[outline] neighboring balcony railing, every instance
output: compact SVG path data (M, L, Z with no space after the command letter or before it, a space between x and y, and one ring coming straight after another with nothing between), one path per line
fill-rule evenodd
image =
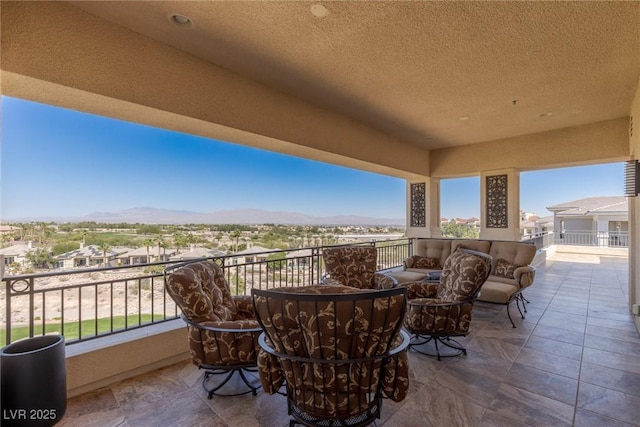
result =
M528 235L523 237L521 241L522 242L534 244L538 250L549 247L554 244L554 232L541 232L534 234Z
M563 232L556 233L555 244L588 246L607 247L629 247L629 232L599 231L565 231Z
M164 289L164 269L186 261L174 261L117 267L90 268L34 274L7 276L3 278L0 290L0 301L4 302L4 309L0 308L0 347L22 338L53 333L65 334L65 341L70 344L176 319L179 311ZM320 282L324 269L322 258L323 247L271 251L240 256L232 255L214 258L222 265L232 292L237 295L249 295L252 288L265 289L286 286L300 286ZM378 251L378 269L383 270L402 266L403 261L411 254L411 239L398 239L357 244L375 246Z

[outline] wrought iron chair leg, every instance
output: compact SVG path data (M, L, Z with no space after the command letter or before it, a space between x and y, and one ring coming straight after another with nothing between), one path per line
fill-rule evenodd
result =
M202 384L204 389L208 394L208 400L212 399L214 395L221 396L237 396L251 393L255 396L257 395L257 391L262 385L254 386L244 374L245 369L250 372L257 372L257 369L241 368L236 368L234 369L222 369L218 372L211 370L206 370L203 379ZM239 373L240 377L248 388L248 390L237 393L228 394L220 393L216 393L237 373ZM225 378L218 384L211 388L208 388L206 384L209 378L214 375L226 375Z
M211 371L206 371L204 375L202 384L204 389L208 392L208 399L211 400L218 390L224 386L230 379L233 375L235 371L231 370L232 371L224 371L229 373L222 382L218 385L210 389L206 387L206 383L210 376L215 375L222 374L223 372L219 373L215 373Z
M519 294L520 299L522 302L522 306L524 310L525 314L526 313L528 312L526 307L525 302L528 303L530 302L524 297L522 293Z
M450 348L458 350L462 352L462 354L466 355L467 354L466 350L460 343L453 339L449 337L445 337L445 339L438 339L438 338L435 340L439 341L446 346ZM454 344L449 344L452 343Z
M419 334L415 334L409 347L422 354L430 356L436 356L439 362L442 357L454 357L462 354L466 355L467 353L466 349L457 341L449 337L444 337L444 338L437 336L424 336ZM435 354L427 352L415 347L431 342L433 341L435 348ZM439 344L443 344L445 346L458 351L456 354L442 354L440 351Z
M239 372L240 375L243 381L251 390L253 396L255 396L257 395L257 391L260 386L256 387L252 385L248 379L246 377L244 373L244 369L240 369Z
M518 310L520 314L522 319L526 318L525 317L520 307L520 301L519 297L517 297L515 298L516 302L516 305Z
M510 303L508 303L507 306L507 311L508 317L511 323L513 328L517 328L516 327L511 317L510 312Z

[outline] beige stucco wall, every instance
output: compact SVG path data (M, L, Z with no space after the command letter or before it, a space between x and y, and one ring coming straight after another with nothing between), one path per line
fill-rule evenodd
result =
M431 176L445 178L462 176L479 175L483 171L511 168L521 170L532 170L610 162L627 160L629 155L628 138L628 117L611 120L577 127L568 128L465 146L431 151Z
M67 391L68 397L78 395L116 382L137 375L182 361L190 359L186 327L183 321L179 319L173 321L117 334L83 343L74 344L66 346Z

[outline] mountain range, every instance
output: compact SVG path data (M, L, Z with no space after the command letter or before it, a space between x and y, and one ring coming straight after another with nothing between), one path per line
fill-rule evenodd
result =
M391 226L405 226L405 220L401 218L380 218L352 215L323 216L323 217L293 212L250 209L221 210L207 213L146 207L138 207L118 211L108 212L94 212L87 215L75 217L49 217L4 219L8 222L28 222L35 221L58 222L75 222L90 221L106 223L135 223L158 224L271 224L294 225L355 225L378 226L386 225Z

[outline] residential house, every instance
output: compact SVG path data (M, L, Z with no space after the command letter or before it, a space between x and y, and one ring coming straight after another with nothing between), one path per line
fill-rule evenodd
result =
M125 253L128 249L118 248L120 249L113 248L109 249L105 255L98 245L85 245L81 243L80 248L75 250L64 253L57 256L57 267L65 269L70 269L86 267L97 267L105 264L105 257L107 264L117 259L119 255Z
M219 250L200 247L196 247L192 245L187 252L174 253L169 259L172 261L189 260L202 258L219 257L227 255L225 252Z
M276 252L281 250L279 249L272 249L266 248L259 246L252 246L233 254L232 262L233 264L250 263L266 261L268 257L269 253L264 252Z
M314 259L313 254L314 250L309 248L293 251L286 253L287 264L290 268L294 268L303 269Z
M32 244L32 242L28 242L27 244L21 244L13 245L0 249L0 255L4 260L3 264L6 268L12 264L16 263L23 267L28 266L28 261L26 257L27 254L35 249Z
M13 236L21 230L21 229L22 228L9 225L0 225L0 236Z
M521 235L522 239L536 234L553 231L554 218L551 216L539 217L535 215L530 215L520 222Z
M624 196L609 196L607 197L590 197L559 204L546 208L554 214L554 229L556 236L556 242L571 244L588 244L590 240L601 246L628 246L629 218L629 206L628 199Z
M151 263L156 262L168 261L176 252L176 250L171 248L161 248L159 253L158 246L152 246L148 247L142 247L129 249L117 256L118 263L123 265Z

